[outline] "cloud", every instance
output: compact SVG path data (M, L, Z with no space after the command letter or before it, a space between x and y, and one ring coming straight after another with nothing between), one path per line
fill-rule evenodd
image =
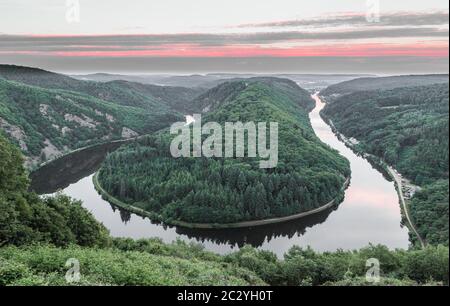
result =
M240 63L251 62L251 71L260 64L268 70L271 63L278 69L288 71L290 66L300 68L299 63L311 63L316 61L331 72L335 64L325 59L341 59L336 69L340 72L345 64L356 63L349 58L354 57L359 65L368 71L391 65L399 70L406 69L414 70L416 64L424 71L428 69L436 71L449 70L441 63L448 63L449 36L448 23L448 12L435 12L433 13L402 13L381 15L381 23L368 23L364 16L355 14L339 15L318 19L296 20L247 25L243 25L229 33L197 33L109 35L0 35L0 62L20 63L38 65L45 63L66 69L71 67L104 68L111 64L118 69L138 70L147 60L163 71L165 62L173 69L179 63L196 71L205 70L227 71L226 61L219 58L228 59L235 69L239 69ZM292 58L292 60L270 60L270 58ZM102 62L105 66L95 66L95 62ZM199 62L199 70L192 66ZM426 61L434 64L426 67ZM264 58L261 62L254 58ZM205 60L213 57L217 60Z
M126 73L204 73L208 72L277 73L373 73L390 74L421 73L448 73L448 58L395 56L389 57L272 57L225 58L157 57L114 58L110 57L60 57L37 55L4 55L0 57L0 62L28 66L32 66L55 71L77 73L97 72Z
M263 23L245 24L237 26L239 28L272 28L295 27L326 27L349 26L424 26L445 25L449 25L449 13L441 11L439 12L411 13L409 12L382 14L380 17L380 22L368 22L365 15L356 14L342 15L337 15L324 18L293 20Z
M151 47L170 47L176 45L185 46L218 47L242 45L259 45L294 42L329 41L344 41L348 43L353 40L368 39L403 38L439 38L448 41L449 31L426 27L428 28L402 28L380 29L366 29L354 31L329 31L315 32L293 31L235 34L172 34L150 35L115 35L93 36L40 36L0 35L0 51L63 51L69 49L83 49L88 47L101 49L122 48L139 49Z

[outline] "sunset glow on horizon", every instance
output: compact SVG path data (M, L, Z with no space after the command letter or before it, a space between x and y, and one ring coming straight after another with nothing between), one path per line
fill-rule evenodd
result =
M74 67L80 68L81 60L97 59L138 60L157 58L315 58L320 62L320 58L359 58L370 63L371 58L383 58L387 61L397 57L403 57L420 58L440 59L442 63L448 62L449 41L448 2L443 0L396 2L380 1L379 17L375 21L368 18L369 8L365 0L353 0L324 5L324 0L318 0L313 3L303 1L281 0L277 4L269 2L255 6L256 0L223 2L199 0L189 5L184 1L169 0L163 3L152 1L135 1L136 5L129 6L123 1L78 1L74 23L69 17L72 8L66 6L64 2L42 0L38 6L35 1L23 0L5 0L0 6L0 63L46 64L57 69L56 60L63 58ZM20 20L9 18L10 14L30 19L27 28ZM103 9L105 14L99 18L98 13ZM404 62L402 68L412 66ZM114 66L114 62L108 62L110 67Z

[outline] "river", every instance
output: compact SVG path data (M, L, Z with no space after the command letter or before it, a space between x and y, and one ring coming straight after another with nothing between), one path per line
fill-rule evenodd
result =
M118 144L100 145L65 157L49 164L32 174L32 189L41 194L52 194L59 191L83 202L83 206L108 228L112 236L117 237L143 238L158 237L167 243L178 239L200 243L208 250L223 254L237 249L245 244L250 244L261 249L269 250L281 256L294 245L309 246L318 251L333 251L339 249L358 249L369 244L383 244L391 248L408 248L408 228L401 226L401 212L398 197L393 183L380 173L365 159L356 155L335 136L331 129L322 119L319 114L324 105L318 96L313 96L316 101L316 107L310 114L311 124L318 137L324 142L337 150L350 161L352 174L351 183L345 193L345 200L338 206L305 218L280 224L242 229L212 230L193 230L153 223L149 220L116 208L105 202L96 191L91 179L107 153L116 149Z

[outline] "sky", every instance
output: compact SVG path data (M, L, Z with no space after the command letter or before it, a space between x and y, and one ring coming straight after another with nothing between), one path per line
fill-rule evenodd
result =
M77 73L90 72L160 73L165 72L192 73L220 72L299 73L371 73L388 74L411 73L448 73L449 25L448 1L439 0L378 0L229 0L225 1L203 0L0 0L0 63L33 66L56 71Z

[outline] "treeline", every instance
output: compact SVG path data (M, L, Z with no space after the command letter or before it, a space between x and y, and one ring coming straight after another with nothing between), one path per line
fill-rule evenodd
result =
M323 172L315 173L307 172L302 175L298 173L267 173L241 165L220 160L203 158L200 162L192 158L188 161L178 160L168 163L169 157L162 157L138 143L108 157L101 170L99 177L102 187L111 194L130 204L160 214L165 221L179 220L196 223L228 223L294 214L310 210L327 203L340 194L344 181L340 176Z
M279 159L277 167L265 170L259 168L259 158L184 158L176 159L171 156L169 146L173 136L164 131L158 135L139 140L133 144L123 147L108 157L99 173L100 184L109 193L122 201L158 214L160 219L167 222L182 221L193 223L228 223L284 216L311 210L325 204L342 195L344 182L350 174L348 162L316 137L309 123L308 110L300 106L312 103L309 95L292 82L289 94L279 88L287 86L285 82L278 83L272 79L268 82L257 80L250 80L227 83L219 86L221 90L213 89L209 99L213 105L211 113L206 114L203 122L279 122ZM220 97L228 96L222 104L218 105L219 98L212 100L213 92L221 92ZM233 94L231 98L226 92L231 92L223 86L232 88ZM294 101L292 93L298 90L298 95ZM303 104L299 103L298 99L304 99Z
M353 137L359 141L358 149L375 155L383 159L416 184L425 187L423 191L416 194L411 202L411 213L421 235L426 236L426 241L433 244L440 243L448 244L448 218L449 138L449 94L448 83L381 91L363 91L343 96L326 106L322 115L331 120L338 131L348 137Z

